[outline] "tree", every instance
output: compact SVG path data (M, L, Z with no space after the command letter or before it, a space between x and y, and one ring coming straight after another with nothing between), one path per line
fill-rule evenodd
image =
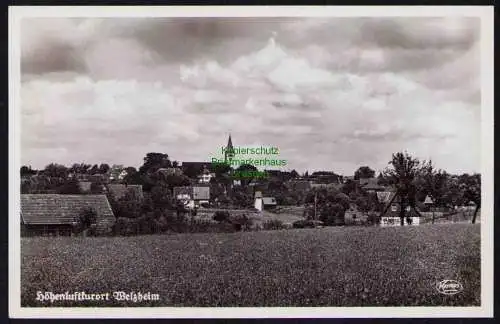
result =
M103 183L99 182L92 182L90 188L90 193L93 194L103 194L104 192L103 187Z
M213 165L213 170L215 174L217 179L219 179L228 174L232 171L232 169L230 165L225 163L217 163Z
M47 165L43 171L43 174L49 177L56 178L61 178L65 179L67 176L68 172L68 168L63 165L55 163L50 163L52 164Z
M358 182L348 179L341 189L343 193L347 195L351 195L351 193L356 193L358 190Z
M446 206L444 199L448 190L449 175L445 171L441 170L436 170L434 166L431 161L422 164L421 175L416 181L417 185L420 187L418 191L422 192L419 198L424 199L427 195L431 197L433 201L436 206Z
M143 164L139 169L139 173L144 174L156 172L159 168L168 168L172 167L172 164L167 154L161 153L156 153L152 152L154 153L147 153Z
M305 203L313 205L316 200L316 212L320 220L324 222L327 225L339 225L344 223L344 219L345 211L349 208L350 202L350 198L346 195L334 189L330 189L320 188L322 189L309 191L305 198Z
M90 207L85 207L80 211L79 216L76 222L73 229L75 233L80 233L86 230L93 228L97 222L97 213L95 209ZM94 232L90 233L88 233L93 235L96 233Z
M239 173L244 174L248 172L254 172L258 171L257 167L253 166L255 165L245 164L243 164L239 166L235 171ZM241 185L244 186L248 185L255 177L249 176L243 176L245 177L241 177L240 182L241 180Z
M417 190L415 180L421 173L421 163L418 159L411 156L406 152L399 152L392 155L392 159L389 163L390 167L385 170L385 176L396 186L396 194L393 199L384 210L384 214L389 206L396 197L400 197L400 209L399 214L401 226L404 226L404 221L407 205L411 207L418 213L416 209L416 201L415 197Z
M104 163L102 164L100 164L99 169L99 173L101 174L105 174L110 170L110 166L108 164Z
M141 216L142 212L142 204L140 200L135 195L132 191L128 191L125 195L118 200L110 193L107 194L108 200L112 208L113 212L117 218L123 217L124 218L137 218Z
M99 172L99 166L96 164L95 163L89 171L89 174L92 175L98 174Z
M377 183L381 186L387 186L392 184L390 180L385 176L384 176L383 172L380 172L377 178Z
M66 180L62 186L58 189L59 194L81 194L81 190L78 181L75 179L68 179L70 180Z
M69 172L73 173L82 174L88 174L92 166L92 165L84 163L75 163L69 168Z
M192 179L196 179L198 176L202 171L201 169L193 165L192 165L183 166L183 174Z
M247 190L241 187L234 187L232 191L232 199L235 206L243 208L248 208L253 207L253 195Z
M90 227L92 224L96 224L97 220L97 213L95 210L95 209L88 207L90 208L84 208L80 215L80 219L79 219L82 225L86 228Z
M290 173L291 178L294 179L299 177L299 174L298 173L294 168Z
M152 188L150 196L153 203L155 209L165 210L173 207L172 202L172 196L169 189L165 186L164 186L159 185Z
M472 201L476 205L472 220L472 224L475 224L478 211L481 207L481 179L480 174L475 174L471 175L465 174L459 178L461 191L466 202Z
M144 180L141 174L133 167L127 167L126 169L125 167L126 175L123 179L123 182L127 184L144 185Z
M175 174L171 174L166 176L165 180L168 187L169 188L173 188L179 186L189 186L191 183L190 178L186 176L182 174L182 175Z
M31 166L23 166L20 168L20 172L21 176L25 176L37 174L35 170L32 170Z
M354 178L355 180L359 180L361 178L374 178L375 176L375 171L370 168L367 166L362 166L356 170L354 174Z

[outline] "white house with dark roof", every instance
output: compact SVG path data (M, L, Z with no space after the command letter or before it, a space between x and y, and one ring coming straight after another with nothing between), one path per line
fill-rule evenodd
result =
M380 226L384 227L391 226L401 226L399 213L401 208L400 201L400 197L396 195L396 191L382 191L382 192L376 192L379 202L383 203L384 208L388 207L386 212L381 217L380 222ZM408 206L406 208L406 216L404 219L404 225L420 225L420 218L416 212Z
M260 211L261 211L269 209L274 209L277 205L276 199L273 197L265 197L263 196L261 191L256 191L254 196L255 196L254 208Z

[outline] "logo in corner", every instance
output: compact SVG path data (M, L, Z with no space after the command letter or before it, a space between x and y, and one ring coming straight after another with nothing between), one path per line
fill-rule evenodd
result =
M441 293L447 295L453 295L463 291L463 287L461 283L455 280L443 280L436 285L436 289Z

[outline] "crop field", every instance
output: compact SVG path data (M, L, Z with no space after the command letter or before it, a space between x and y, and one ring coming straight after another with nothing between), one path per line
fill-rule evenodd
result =
M213 306L269 306L273 307L304 306L480 306L480 226L468 224L435 224L401 228L357 227L340 227L217 234L183 234L122 237L83 238L77 237L21 238L21 301L23 307L34 306ZM52 303L36 301L37 291L59 293L71 292L102 293L120 291L158 294L160 300L134 303L130 301L56 301ZM464 290L454 295L441 295L436 288L437 283L447 279L459 281Z

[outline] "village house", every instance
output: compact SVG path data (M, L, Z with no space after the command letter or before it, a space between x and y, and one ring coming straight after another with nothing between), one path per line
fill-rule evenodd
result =
M194 186L190 186L174 187L173 191L175 199L183 202L186 207L191 208L197 208L203 204L208 204L210 200L210 186L205 186L198 185Z
M21 194L21 236L52 236L57 235L68 236L72 234L75 225L77 224L82 211L86 208L91 208L96 211L97 216L96 229L98 234L105 234L110 232L115 222L115 217L108 201L105 195L70 195L48 194Z
M275 198L273 197L265 197L263 196L261 191L256 191L255 194L254 208L258 210L258 211L269 210L275 209L277 207L277 203Z
M116 164L112 166L108 172L109 176L109 178L108 176L109 181L119 181L123 180L126 176L127 175L127 171L125 170L123 165L116 165Z
M400 217L399 215L401 206L400 204L401 200L399 196L395 191L382 191L377 193L377 197L379 202L383 203L384 208L388 206L386 213L381 216L380 222L380 226L384 227L389 226L400 226ZM407 205L404 221L404 225L420 225L420 218L416 212L411 208Z
M198 182L201 183L205 184L210 183L211 179L216 177L214 176L216 176L214 172L209 172L211 171L207 168L204 168L201 174L199 175L198 176Z

